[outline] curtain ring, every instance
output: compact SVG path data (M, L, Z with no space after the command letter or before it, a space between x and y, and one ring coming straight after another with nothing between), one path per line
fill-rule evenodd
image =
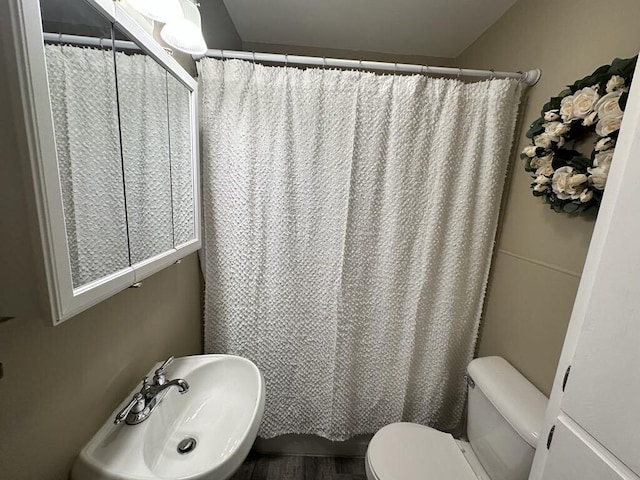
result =
M288 54L285 54L285 67L288 67Z
M394 77L397 73L397 62L395 62L394 65Z
M495 75L495 71L494 69L490 69L491 74L490 79L491 80L492 80L496 78Z
M255 55L255 51L252 52L253 66L253 70L255 70L255 66L256 60Z
M458 68L457 80L458 79L459 81L462 72L462 68Z
M224 49L219 50L221 51L221 60L225 61L224 60Z
M362 61L360 58L359 63L359 68L362 72L363 68Z

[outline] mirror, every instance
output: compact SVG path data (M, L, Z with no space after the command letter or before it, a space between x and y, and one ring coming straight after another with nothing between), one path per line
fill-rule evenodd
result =
M192 145L191 100L191 92L185 85L172 75L167 74L167 87L169 118L170 148L173 206L174 242L176 247L194 239L195 235L195 222Z
M144 261L169 250L174 247L173 232L172 196L167 87L167 72L156 60L141 49L135 50L116 49L115 60L120 116L120 127L122 142L122 160L126 195L130 253L132 265ZM116 40L127 39L126 35L115 29Z
M69 252L73 287L77 288L99 279L130 265L125 207L125 194L122 179L122 168L112 35L112 24L83 0L41 0L46 62L63 204L67 243ZM79 35L85 37L84 46L74 46L65 41L64 35Z

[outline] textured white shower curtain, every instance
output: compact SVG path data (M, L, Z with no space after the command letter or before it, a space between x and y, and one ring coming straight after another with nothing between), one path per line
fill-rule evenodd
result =
M238 354L254 361L263 373L267 385L266 407L260 435L266 438L288 433L317 434L335 441L374 431L393 421L407 420L449 430L460 422L465 396L465 369L473 354L489 267L506 167L522 88L515 80L492 80L473 84L414 76L383 76L365 72L267 67L246 62L204 59L200 64L206 283L205 298L205 351Z
M118 124L118 112L113 55L111 51L62 45L45 45L47 72L56 139L57 156L64 207L65 223L74 287L78 287L129 266L125 204Z

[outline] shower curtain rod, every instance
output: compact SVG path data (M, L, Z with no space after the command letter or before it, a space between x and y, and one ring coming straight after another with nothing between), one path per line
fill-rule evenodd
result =
M432 66L359 60L352 60L333 58L292 55L214 49L210 49L203 55L192 55L195 60L205 56L222 59L237 59L262 62L282 63L286 65L296 65L358 69L375 70L404 73L447 75L456 76L492 78L510 78L517 79L529 86L535 85L541 76L541 69L534 69L524 72L508 72Z
M104 48L112 44L117 50L130 51L143 51L135 42L123 40L113 40L109 38L103 38L65 34L52 33L44 31L43 36L45 43L56 43Z

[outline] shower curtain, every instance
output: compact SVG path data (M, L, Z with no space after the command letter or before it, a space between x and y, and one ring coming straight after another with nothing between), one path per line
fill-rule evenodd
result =
M127 243L127 230L118 123L118 112L113 55L111 51L62 45L45 45L47 74L56 139L57 158L63 199L65 223L74 287L79 287L130 265Z
M453 80L332 70L268 67L240 61L203 59L200 64L205 250L205 351L238 354L254 361L264 375L267 390L265 414L259 435L266 438L289 433L316 434L336 441L374 431L389 423L404 419L451 431L460 422L465 400L465 368L473 355L493 245L502 190L522 87L514 80L494 80L468 84Z

